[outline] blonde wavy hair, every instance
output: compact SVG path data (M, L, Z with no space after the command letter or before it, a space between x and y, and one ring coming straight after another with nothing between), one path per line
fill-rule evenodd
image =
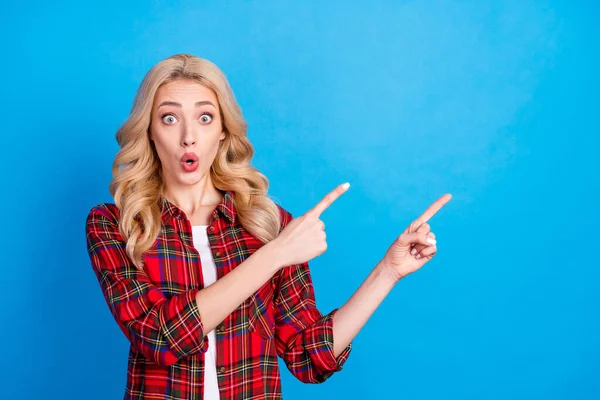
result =
M239 222L248 232L264 243L274 239L280 231L280 214L277 206L268 194L269 180L250 163L255 151L247 136L247 125L224 73L213 62L188 54L176 54L159 62L148 71L138 89L129 116L116 133L116 139L120 147L112 166L113 178L108 188L120 212L119 230L126 243L126 252L138 269L143 269L143 254L153 245L161 228L161 199L164 193L161 163L157 153L149 138L152 108L156 92L161 85L178 79L193 80L213 90L218 100L221 118L226 137L220 141L218 152L210 169L210 176L215 187L223 191L230 190L235 192L234 201Z

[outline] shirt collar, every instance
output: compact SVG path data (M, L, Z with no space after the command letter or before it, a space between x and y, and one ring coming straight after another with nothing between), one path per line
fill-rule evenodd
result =
M224 192L223 200L216 206L215 210L227 219L229 223L234 224L236 219L236 211L234 203L234 192L229 190ZM185 213L178 207L162 196L161 208L162 214L162 222L171 217L178 219L185 219L186 217Z

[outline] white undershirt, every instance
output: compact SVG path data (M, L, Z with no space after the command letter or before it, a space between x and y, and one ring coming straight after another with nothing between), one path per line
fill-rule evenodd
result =
M201 258L202 270L205 288L217 280L216 273L216 268L208 240L206 229L206 225L192 226L193 242L196 249L199 253ZM208 333L209 348L205 354L204 383L204 400L219 400L220 398L216 368L216 337L214 329Z

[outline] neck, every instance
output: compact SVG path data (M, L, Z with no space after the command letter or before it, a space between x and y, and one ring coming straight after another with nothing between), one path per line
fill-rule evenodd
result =
M214 186L209 178L201 181L194 185L175 188L171 186L165 187L164 196L167 200L175 205L189 215L194 215L196 211L206 209L207 207L212 209L222 201L223 197L223 193Z

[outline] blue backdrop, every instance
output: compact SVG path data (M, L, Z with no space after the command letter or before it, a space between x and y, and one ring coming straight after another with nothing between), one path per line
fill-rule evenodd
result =
M329 251L310 262L319 308L325 313L347 301L400 232L441 194L452 193L454 198L430 221L439 243L438 256L421 270L401 281L356 337L353 352L343 370L321 385L300 384L281 364L284 398L513 399L600 399L600 340L598 235L600 105L598 4L591 1L431 1L284 2L280 1L200 2L20 2L2 5L2 151L6 226L1 239L3 257L0 397L8 399L119 399L124 393L128 344L109 313L90 265L85 244L84 221L92 205L112 200L108 192L112 159L118 149L114 134L126 117L142 77L158 60L183 51L210 59L225 71L249 124L249 136L257 151L253 163L271 179L270 193L297 217L337 185L348 180L352 188L323 214L328 234Z

